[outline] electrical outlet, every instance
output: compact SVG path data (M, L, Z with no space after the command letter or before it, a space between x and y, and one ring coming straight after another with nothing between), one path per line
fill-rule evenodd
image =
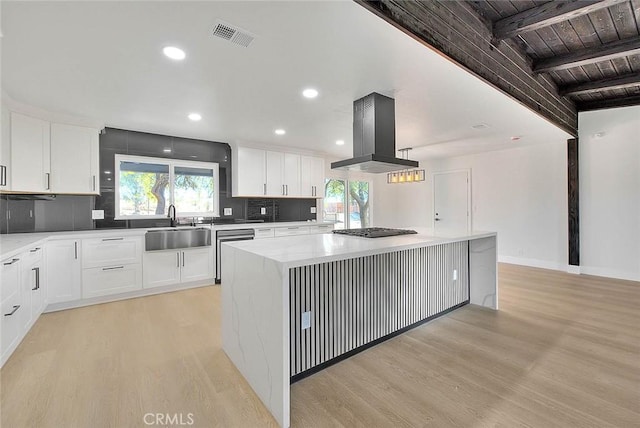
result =
M317 213L317 208L315 207L310 207L310 213L315 214Z
M302 313L302 330L310 328L311 324L311 312L309 311Z
M92 220L104 219L104 210L92 210Z
M224 208L223 211L223 215L228 216L232 215L232 208Z
M261 207L260 210L260 214L262 215L266 215L267 213L266 207Z
M453 271L453 279L454 281L458 279L458 272L455 268Z

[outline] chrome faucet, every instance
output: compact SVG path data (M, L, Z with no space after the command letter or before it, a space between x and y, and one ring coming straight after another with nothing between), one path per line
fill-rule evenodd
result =
M176 207L172 204L170 204L168 208L168 213L167 215L170 219L170 227L176 227L177 223L176 216ZM173 215L172 212L172 207L173 209Z

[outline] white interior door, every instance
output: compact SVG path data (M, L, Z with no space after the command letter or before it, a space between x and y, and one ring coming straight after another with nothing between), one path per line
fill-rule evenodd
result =
M469 170L461 170L456 171L437 173L433 174L433 195L434 199L433 226L435 236L457 234L468 231L471 227L470 206L470 201Z

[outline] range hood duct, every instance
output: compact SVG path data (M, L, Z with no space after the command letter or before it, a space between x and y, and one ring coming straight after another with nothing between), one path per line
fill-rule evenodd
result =
M395 157L396 150L395 145L395 116L394 99L385 96L374 92L354 102L353 137L353 158L331 163L331 169L357 171L371 173L385 173L404 169L417 168L419 164L415 161Z

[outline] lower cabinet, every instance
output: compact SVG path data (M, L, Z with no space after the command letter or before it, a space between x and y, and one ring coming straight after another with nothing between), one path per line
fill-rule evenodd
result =
M47 283L47 299L48 303L59 303L77 300L80 300L82 296L82 268L80 256L81 254L81 240L54 240L46 243L47 254L46 261Z
M14 257L1 261L0 270L0 293L1 297L0 308L1 312L0 317L0 333L1 365L7 360L22 338L22 321L21 316L23 311L20 289L20 273L21 265L19 257Z
M45 301L45 295L42 282L43 260L43 247L34 247L20 255L21 263L20 281L21 285L21 314L20 318L21 322L22 330L26 333L42 312Z
M143 259L143 284L144 288L150 288L157 287L179 283L183 283L206 280L213 280L213 248L210 246L195 248L145 252Z
M142 288L142 271L140 263L127 265L112 266L84 269L82 275L82 298L89 298L128 292L138 290Z

